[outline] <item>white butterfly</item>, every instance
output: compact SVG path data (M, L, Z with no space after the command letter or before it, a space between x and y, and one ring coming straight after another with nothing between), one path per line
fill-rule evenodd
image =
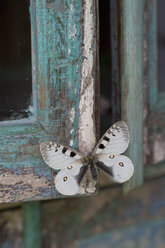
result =
M74 195L78 193L82 193L86 192L91 193L95 190L95 186L98 179L98 170L101 170L107 175L115 182L122 183L130 179L133 175L134 167L131 160L127 157L120 154L124 153L128 146L130 137L129 133L128 128L125 122L121 121L115 124L107 130L98 143L91 155L85 156L81 155L78 151L66 146L52 142L47 141L40 144L40 150L44 160L47 165L56 170L60 170L60 172L56 175L55 180L55 184L56 188L61 194L66 195Z

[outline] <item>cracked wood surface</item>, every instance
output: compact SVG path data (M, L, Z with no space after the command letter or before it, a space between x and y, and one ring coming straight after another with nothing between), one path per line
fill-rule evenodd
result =
M32 40L33 93L35 114L32 120L24 120L24 122L12 123L6 126L2 124L0 128L0 203L4 203L30 200L45 199L60 197L55 188L54 179L56 172L49 168L44 162L39 151L39 144L45 140L50 140L69 145L76 149L83 147L93 147L95 140L95 125L96 121L94 112L95 102L95 91L97 87L96 75L98 67L96 59L97 49L95 32L96 28L96 9L95 5L97 1L84 1L83 5L81 0L66 0L62 1L48 0L31 0L30 11L31 18ZM87 10L90 16L91 27L94 29L89 38L85 30L84 20ZM92 130L90 134L91 138L86 139L86 135L87 129L84 124L83 115L88 115L89 111L88 105L90 105L90 119L88 128ZM84 74L83 54L87 62L86 69L88 75ZM84 84L86 80L86 76L90 88L89 91ZM86 128L81 133L81 138L78 138L78 130ZM82 44L84 39L89 47L86 49ZM88 90L88 97L85 97Z

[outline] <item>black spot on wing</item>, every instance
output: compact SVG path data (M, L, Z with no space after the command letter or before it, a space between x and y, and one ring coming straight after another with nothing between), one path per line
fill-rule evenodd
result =
M108 142L111 141L109 140L111 139L106 136L104 136L103 139Z
M70 155L70 157L75 157L76 155L76 153L75 152L71 152Z
M76 179L79 186L84 177L88 169L88 165L83 165L85 166L82 166L79 173L76 177Z
M110 167L106 166L103 162L98 161L97 163L96 161L96 166L107 174L112 177L114 176L113 173L112 167Z
M99 147L99 149L104 149L105 148L104 144L100 144Z
M63 153L65 153L68 149L69 148L63 147L62 152Z

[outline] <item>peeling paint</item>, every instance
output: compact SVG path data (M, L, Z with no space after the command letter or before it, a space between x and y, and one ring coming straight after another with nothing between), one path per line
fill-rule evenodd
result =
M75 119L75 108L72 108L70 112L70 122L71 126L74 126L73 124ZM74 143L74 140L72 139L70 139L70 144L68 144L72 147ZM74 131L74 127L70 130L71 135Z
M79 149L83 154L87 154L92 151L96 141L95 134L94 117L94 113L95 89L93 73L94 68L94 52L92 47L94 36L94 24L95 26L94 17L94 12L92 12L93 7L93 0L85 0L83 8L85 9L83 14L84 20L83 26L84 24L83 37L83 52L82 73L80 93L79 114L79 128L78 135L79 143Z
M42 160L39 150L39 142L50 139L65 144L69 144L75 148L79 147L82 152L87 153L91 151L95 143L95 121L94 117L95 91L94 79L95 73L95 48L96 34L94 30L96 15L94 7L94 2L69 0L64 1L51 1L49 5L43 0L31 0L30 12L31 12L32 31L33 71L34 89L36 98L34 108L36 112L35 122L26 124L22 122L12 126L0 126L0 142L1 146L0 153L0 172L2 175L0 183L0 202L12 202L25 200L46 199L61 197L56 191L54 183L54 177L57 171L52 171ZM84 23L84 38L82 36ZM83 7L84 9L84 21L83 18Z
M21 201L26 199L32 199L36 197L39 199L42 199L43 195L48 195L48 191L50 195L51 189L51 183L46 176L41 177L38 173L33 170L35 169L28 167L30 168L25 168L21 170L21 173L17 172L13 173L12 170L2 170L1 168L0 189L0 202L2 203L6 203L16 201L14 200Z

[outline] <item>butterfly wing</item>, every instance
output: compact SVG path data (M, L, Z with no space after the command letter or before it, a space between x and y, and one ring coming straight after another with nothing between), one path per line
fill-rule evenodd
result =
M88 169L84 167L81 161L82 160L76 161L76 162L71 164L64 169L63 169L59 172L55 178L55 182L56 188L61 194L66 195L73 195L78 194L82 185L81 183L84 176L85 176L87 170Z
M40 144L40 151L45 162L48 166L52 168L57 170L62 169L66 167L77 160L81 159L81 154L77 151L69 147L59 144L52 142L47 141Z
M120 183L122 183L129 180L132 176L134 171L134 167L132 162L127 156L121 155L112 155L114 156L107 154L102 154L98 156L99 161L97 162L96 163L97 167L103 171L106 174L114 181Z
M130 137L128 127L126 123L122 121L118 122L108 129L106 133L104 134L98 143L93 153L96 154L104 154L108 153L109 154L116 155L124 153L128 146Z
M80 153L73 149L69 147L59 144L52 142L47 141L40 144L40 150L43 158L45 162L48 166L52 168L60 171L55 177L55 184L56 188L61 194L66 195L74 195L80 192L80 190L82 194L83 192L82 185L83 178L84 178L88 168L82 164L82 157Z
M97 167L103 171L113 180L119 183L123 183L131 178L133 174L134 168L132 161L127 157L123 155L119 155L123 153L124 153L127 148L129 144L129 139L130 137L128 127L126 123L122 121L120 121L115 124L107 130L107 131L100 140L93 153L98 155L97 156L98 162L96 162Z

